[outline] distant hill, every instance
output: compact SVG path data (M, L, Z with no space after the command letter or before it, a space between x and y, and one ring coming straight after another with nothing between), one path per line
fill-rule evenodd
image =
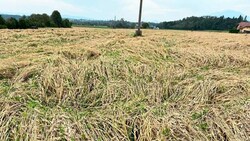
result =
M75 16L69 15L62 15L63 18L66 18L72 20L95 20L97 19L93 19L86 17Z
M8 19L12 17L16 19L18 19L22 17L21 15L14 15L4 14L0 14L4 19Z

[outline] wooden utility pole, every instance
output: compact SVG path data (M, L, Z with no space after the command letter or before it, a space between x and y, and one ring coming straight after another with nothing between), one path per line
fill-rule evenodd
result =
M135 34L137 35L135 36L142 36L141 25L142 9L143 0L140 0L140 4L139 13L138 25L138 29L137 29Z

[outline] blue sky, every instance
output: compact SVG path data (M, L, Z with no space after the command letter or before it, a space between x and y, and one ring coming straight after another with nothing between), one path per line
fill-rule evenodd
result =
M46 13L50 14L55 9L60 11L62 15L73 16L79 18L98 19L107 20L112 19L116 16L118 18L124 18L131 21L136 21L138 14L139 0L0 0L0 13L17 14L24 14L28 15L34 13ZM144 0L143 15L143 21L167 21L180 19L189 16L201 16L226 10L231 10L238 11L245 14L250 16L250 0Z

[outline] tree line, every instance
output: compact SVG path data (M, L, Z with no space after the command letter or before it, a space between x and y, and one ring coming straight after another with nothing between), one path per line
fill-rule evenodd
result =
M176 21L166 22L162 22L157 25L162 29L169 29L188 30L227 30L236 29L237 26L240 22L247 21L247 15L244 19L243 16L239 16L238 18L225 18L224 16L218 17L211 16L195 17L194 16L192 17L184 18L184 19Z
M26 29L31 28L48 27L52 27L65 28L69 28L73 25L72 24L68 19L62 19L61 15L59 11L55 10L50 16L46 14L33 14L29 16L23 16L20 18L18 20L12 17L5 20L0 14L0 29L8 28L9 29Z
M79 19L72 20L72 23L77 26L98 27L116 28L134 29L137 25L137 23L135 22L131 22L127 21L123 18L119 19L121 20L110 20L106 21L102 20L77 20ZM142 28L150 28L150 23L144 22L142 24Z
M142 27L145 28L155 28L159 27L161 29L167 29L188 30L230 30L234 29L235 30L237 26L240 22L247 21L247 16L243 18L243 16L236 17L232 18L227 18L223 16L219 17L211 16L205 16L199 17L191 16L193 17L188 17L181 20L167 22L155 23L151 23L143 22ZM93 26L103 26L111 28L135 28L138 24L134 22L130 22L123 19L119 20L100 21L94 20L74 20L72 21L74 25Z
M102 20L80 20L76 19L72 21L73 24L77 26L81 26L100 27L117 28L134 28L136 25L136 23L127 21L122 18L123 19L117 20L106 20L108 21Z
M46 14L33 14L29 16L24 16L18 19L14 18L10 18L6 20L0 16L0 28L19 29L33 28L44 27L62 27L66 28L72 26L72 24L80 26L106 27L111 28L128 28L132 29L138 26L136 22L130 22L123 19L117 20L111 20L107 21L99 20L73 20L69 21L68 19L62 19L61 15L58 11L54 11L50 16ZM247 17L240 16L236 18L227 18L223 16L219 17L209 16L196 17L192 16L193 17L188 17L181 20L167 22L155 23L151 23L143 22L142 27L145 28L153 28L158 27L161 29L167 29L188 30L227 30L236 29L236 27L240 22L247 21Z

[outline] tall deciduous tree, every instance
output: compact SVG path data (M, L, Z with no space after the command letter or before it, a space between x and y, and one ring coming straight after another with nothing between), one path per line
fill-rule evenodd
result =
M4 29L8 27L5 25L6 23L3 17L0 15L0 29Z
M18 29L19 27L18 22L15 18L11 18L7 20L6 23L7 27L10 29Z
M244 17L240 15L238 19L238 22L242 22L244 19L242 18Z
M19 21L19 28L22 29L27 29L29 25L28 26L28 22L26 16L24 16L20 18Z
M61 15L59 11L55 10L55 12L54 10L51 16L51 18L54 24L58 27L63 27L63 21Z
M41 20L42 20L45 27L50 27L52 23L51 18L48 16L50 15L44 14L41 15Z
M0 15L0 25L5 25L5 21L3 17Z
M247 16L245 16L244 21L247 22L248 20L247 21Z
M69 28L73 25L72 24L68 19L64 19L63 22L63 27L65 28Z
M146 29L150 27L149 23L145 22L142 24L142 26L145 30Z
M41 14L43 15L39 14L32 14L32 15L28 17L30 18L28 18L30 23L32 26L43 27L49 27L51 26L51 22L52 22L50 18L47 14Z

